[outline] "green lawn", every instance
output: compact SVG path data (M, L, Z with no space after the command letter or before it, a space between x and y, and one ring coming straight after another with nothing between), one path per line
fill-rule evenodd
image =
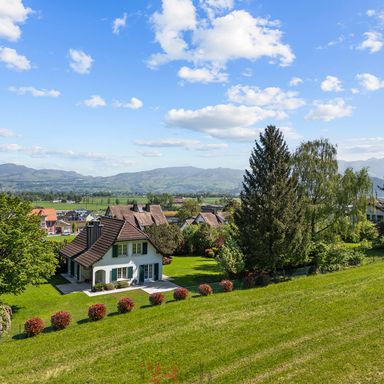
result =
M68 235L66 236L46 236L47 240L55 242L66 242L64 241L70 242L77 236L75 235Z
M0 297L17 307L14 322L16 338L5 340L0 346L0 383L153 383L150 372L170 373L175 368L178 383L382 383L384 376L382 360L384 352L384 262L378 262L334 273L298 279L266 287L223 294L217 293L207 298L193 297L184 302L173 302L167 293L167 303L159 307L148 307L146 295L137 291L128 293L138 303L131 314L109 316L104 320L93 323L85 321L87 306L93 302L105 302L110 312L114 311L116 298L123 295L107 295L91 299L80 293L61 296L50 283L29 290L17 297ZM73 313L74 322L67 330L47 333L28 339L18 339L18 325L31 315L40 315L47 321L52 311L66 309ZM166 267L168 273L173 270L176 277L182 278L183 260L175 257L174 265ZM188 275L203 260L198 258L194 268L191 258L187 258L185 270ZM174 382L170 379L158 382Z

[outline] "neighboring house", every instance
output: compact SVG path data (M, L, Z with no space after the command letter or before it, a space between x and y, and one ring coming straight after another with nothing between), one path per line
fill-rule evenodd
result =
M368 220L369 220L375 223L380 223L384 221L384 201L382 200L376 200L374 204L369 204L366 212Z
M217 214L219 211L223 211L224 207L223 205L206 204L202 204L204 205L201 205L201 211L204 212L208 212Z
M182 224L181 229L182 231L194 223L195 218L189 218L191 219L186 219L184 223Z
M114 218L125 220L129 222L138 228L142 230L149 226L157 225L168 224L167 220L162 210L160 205L152 205L148 204L144 205L133 204L131 205L119 205L109 206L106 211L105 216L109 217Z
M40 216L41 222L41 228L45 230L46 231L48 235L52 235L56 234L56 230L57 216L56 209L52 208L36 208L32 210L32 214L34 214Z
M87 281L93 286L97 283L106 283L125 280L132 284L141 284L162 279L162 255L151 241L148 235L129 222L121 219L103 217L98 221L90 222L70 244L63 248L60 252L62 256L66 257L68 269L68 274L80 282Z
M57 220L56 225L56 232L57 234L70 235L72 232L72 224L60 219L61 220Z
M182 231L190 225L206 224L212 227L216 228L222 225L227 223L227 221L223 216L218 213L208 212L200 212L195 218L191 218L186 220L181 227Z
M171 224L175 224L179 222L177 215L178 211L164 211L164 214L166 218L168 223Z

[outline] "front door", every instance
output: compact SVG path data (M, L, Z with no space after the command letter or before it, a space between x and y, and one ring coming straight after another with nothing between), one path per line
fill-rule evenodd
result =
M145 265L144 266L144 281L152 281L154 276L153 275L154 270L153 265L154 264L147 264Z

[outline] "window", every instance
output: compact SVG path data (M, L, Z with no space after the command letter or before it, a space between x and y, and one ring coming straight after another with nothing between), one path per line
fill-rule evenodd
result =
M123 256L128 255L128 244L118 244L118 256Z
M142 243L133 243L132 246L132 253L135 254L142 254Z
M128 270L127 272L128 268L126 267L122 267L124 268L117 268L117 279L127 279L128 277Z

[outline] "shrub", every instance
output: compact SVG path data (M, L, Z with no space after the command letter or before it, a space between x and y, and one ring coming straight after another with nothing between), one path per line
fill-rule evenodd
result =
M35 336L37 335L43 331L44 327L44 323L42 319L37 317L33 317L25 322L24 327L25 332L28 338L29 337Z
M12 311L11 307L8 306L3 304L0 304L0 337L6 332L10 330L11 326Z
M172 257L168 256L163 256L162 260L162 264L164 265L168 265L171 264L172 261Z
M252 273L248 273L243 277L242 284L243 289L247 289L254 288L255 286L255 275Z
M174 290L173 296L175 300L184 300L188 298L189 293L188 289L184 288L178 288Z
M221 248L218 254L217 258L219 265L219 267L227 276L232 277L236 276L244 271L245 265L245 257L243 253L234 240L229 239L225 245Z
M92 290L95 292L103 291L105 288L105 284L103 283L96 283L93 288Z
M161 305L163 303L164 299L164 295L162 293L158 292L157 293L153 293L149 296L149 300L152 306L153 305Z
M198 288L198 290L201 296L207 296L212 294L213 292L212 287L210 285L206 284L200 284Z
M347 258L348 265L352 266L356 266L361 264L365 256L363 252L359 251L355 251L351 253Z
M134 306L134 301L128 297L123 297L118 301L117 306L118 312L122 314L123 313L131 312L133 310Z
M209 258L214 258L215 256L215 252L212 248L209 248L205 249L205 256Z
M69 312L64 311L60 311L58 312L57 312L51 316L51 324L53 328L57 330L61 330L67 328L69 325L71 321L71 316Z
M219 284L223 292L231 292L233 289L233 282L229 280L222 280Z
M118 289L125 288L129 287L129 282L125 280L121 280L123 281L118 281L115 285L116 288Z
M256 276L254 282L255 280L255 285L260 286L266 286L270 284L271 279L270 275L269 275L265 273L260 273L260 274Z
M108 291L113 290L115 289L115 285L112 283L109 283L105 284L105 285L104 289Z
M106 315L106 308L104 304L94 304L90 306L88 310L88 316L91 321L96 321L101 319L105 317Z

